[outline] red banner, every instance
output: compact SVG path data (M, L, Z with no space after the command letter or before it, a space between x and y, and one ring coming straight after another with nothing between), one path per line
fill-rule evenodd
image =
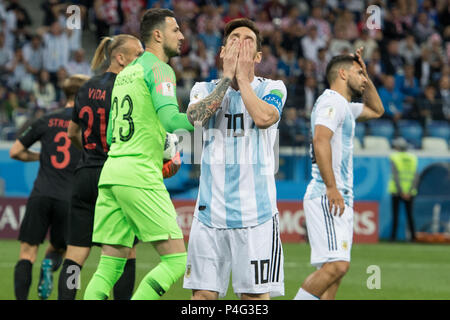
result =
M289 201L279 201L278 204L280 215L279 219L280 223L280 230L282 241L287 242L302 242L306 240L305 217L303 209L303 202ZM354 242L359 243L373 243L378 242L378 202L356 202L354 206ZM173 200L174 204L178 214L178 221L187 241L188 238L195 204L195 201L189 200Z
M278 207L280 214L280 229L282 241L287 242L302 242L306 240L305 217L303 209L303 202L299 201L278 201ZM354 243L373 243L378 242L379 223L378 220L378 202L355 202L354 209ZM0 198L0 238L17 238L21 221L25 212L27 199L25 198ZM188 239L194 211L195 200L174 200L173 202L178 214L178 222L184 233L186 240Z

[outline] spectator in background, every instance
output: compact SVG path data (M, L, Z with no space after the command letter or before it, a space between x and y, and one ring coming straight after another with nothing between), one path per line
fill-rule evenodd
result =
M310 27L314 26L318 29L316 29L318 37L323 41L326 42L330 39L332 35L330 23L326 20L324 19L323 14L322 7L318 6L314 6L311 10L311 14L306 22L306 28L310 31Z
M395 87L395 78L391 75L386 75L384 78L383 85L378 91L381 100L385 109L383 117L393 120L395 124L402 117L403 107L403 96L399 89Z
M263 11L267 12L267 14L269 18L272 22L276 23L275 19L279 19L277 20L281 22L281 18L283 17L285 9L285 7L281 2L280 0L268 0L263 7Z
M179 100L180 109L186 110L190 99L190 92L195 82L199 81L201 72L199 65L193 62L188 55L184 55L186 56L181 56L174 61L177 61L176 65L174 65L174 70L176 75L177 83L177 97Z
M430 20L426 12L421 12L418 16L413 31L414 29L414 34L419 43L426 42L429 37L435 32L434 28L434 24L432 20Z
M120 33L125 34L129 34L134 36L139 37L140 33L140 23L143 12L146 6L146 0L122 0L121 7L123 11L124 19L124 23L122 24Z
M386 12L388 13L384 25L383 32L386 38L392 39L399 40L404 38L409 27L405 22L404 18L401 14L400 10L397 6L393 6Z
M14 92L8 91L7 88L0 83L0 125L1 127L10 126L12 123L12 114L13 108L9 100L10 94Z
M55 89L54 85L50 81L50 76L48 71L43 69L39 72L38 79L34 82L32 91L35 98L36 96L38 107L44 109L48 111L56 107L55 101L56 97Z
M190 60L195 64L199 66L201 71L200 77L206 81L206 79L211 79L211 75L210 70L214 67L215 61L215 53L206 49L204 42L200 40L197 40L196 51L192 50L189 55Z
M260 11L259 11L255 20L255 25L259 28L262 38L270 38L275 29L275 25L271 20L267 11L262 10Z
M239 3L235 1L231 1L229 4L227 12L224 16L222 20L223 20L223 25L227 24L230 21L234 19L240 18L244 18L244 15L241 13Z
M330 58L326 49L327 48L320 48L318 51L318 57L316 63L315 61L316 78L318 82L318 89L321 93L324 90L327 83L326 76L326 68L330 59Z
M316 25L312 25L308 27L308 31L306 36L304 36L301 40L302 49L304 57L312 61L316 61L317 59L317 53L319 48L327 47L326 46L326 42L323 37L319 37Z
M213 4L208 1L203 7L203 13L200 14L197 19L196 24L197 28L197 32L200 34L205 32L206 26L207 21L212 21L212 23L215 29L215 32L219 32L223 29L224 25L220 13L220 9L216 8Z
M5 34L2 32L0 32L0 80L6 81L6 79L8 71L6 68L7 64L13 59L14 55L13 51L9 48L6 44Z
M416 101L416 111L420 116L420 121L424 129L427 127L428 123L434 120L445 120L443 105L437 97L436 89L433 85L429 84L425 88L423 94L420 95Z
M56 74L56 86L55 84L56 99L55 97L57 107L64 107L64 106L66 102L66 97L63 89L64 85L64 81L68 78L69 78L69 75L65 67L60 67Z
M342 39L353 42L353 41L359 37L359 32L356 22L355 24L355 19L354 15L351 11L347 10L344 10L338 17L335 22L334 28L336 29L340 29L342 32L342 36L341 34ZM336 34L333 35L336 36Z
M280 121L279 129L280 141L280 145L285 146L297 147L305 145L307 142L308 137L304 137L303 132L307 131L302 127L306 124L300 121L297 117L297 111L294 107L290 107L284 109L282 121Z
M299 87L296 93L298 95L300 106L299 112L299 116L306 119L310 119L311 112L315 101L319 94L317 88L317 82L315 78L311 76L307 76L303 87Z
M119 0L94 0L94 6L93 4L95 18L96 32L97 39L98 43L101 41L102 37L110 35L110 31L111 27L119 25L121 21L121 18L119 14Z
M371 57L374 50L378 48L378 44L377 43L374 39L369 37L369 33L367 29L363 29L361 32L360 38L359 38L354 42L353 47L354 51L359 48L362 47L364 48L363 56L363 60L365 61L369 61Z
M442 42L441 38L438 33L434 33L428 40L427 45L430 49L430 62L431 70L430 80L437 83L441 77L442 69L445 63L445 57L444 52L442 46Z
M409 119L418 119L418 114L413 114L414 104L415 100L421 92L421 90L418 79L414 75L414 66L409 64L404 66L404 75L397 74L395 77L396 87L397 89L398 87L404 98L403 103L403 117Z
M399 44L398 40L390 39L387 45L387 49L385 53L382 57L382 61L384 66L384 73L390 75L394 75L399 72L401 73L403 70L403 66L404 62L402 57L399 53Z
M420 49L415 40L413 33L408 33L405 38L400 41L399 44L399 53L407 64L414 64L416 60L420 57L421 52Z
M421 56L416 60L415 65L415 75L418 80L419 78L420 85L422 88L426 86L429 82L431 78L431 68L430 51L428 47L424 46L421 51Z
M172 0L174 14L180 19L178 20L186 20L191 21L195 19L199 12L199 8L194 0Z
M67 71L69 76L76 74L83 74L89 76L93 75L92 74L90 65L85 59L85 53L84 49L79 49L74 52L73 57L69 62L67 66Z
M43 63L44 69L48 71L50 75L50 80L56 85L56 74L60 67L66 66L69 60L70 48L69 40L64 30L58 21L56 21L51 24L50 30L43 35L44 47L44 58Z
M442 106L443 113L446 120L450 122L450 80L449 76L444 76L440 79L439 84L439 89L437 93L437 98L439 102Z
M273 55L271 47L268 43L264 43L261 50L262 52L262 58L260 63L255 65L255 75L258 76L271 79L277 79L277 70L278 62L277 58Z
M32 91L33 81L32 75L28 73L27 68L26 62L23 56L22 50L23 49L19 48L15 50L14 58L7 64L6 68L7 72L11 75L9 75L7 83L10 88L21 89L27 91Z
M213 21L209 20L210 21L206 21L205 28L205 32L200 34L198 34L198 39L199 39L204 43L207 50L211 52L211 54L215 55L219 50L221 46L222 42L221 34L217 31Z
M36 76L43 67L43 63L44 49L42 45L42 39L40 35L36 34L32 36L31 41L24 45L23 50L23 56L25 61L27 65L27 71Z
M336 24L334 31L334 37L330 40L328 49L330 54L332 57L337 55L350 53L353 49L351 42L345 39L345 27L344 25L340 25L340 26ZM313 61L317 61L317 58Z

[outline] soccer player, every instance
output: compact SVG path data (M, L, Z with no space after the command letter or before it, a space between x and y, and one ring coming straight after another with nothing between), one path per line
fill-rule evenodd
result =
M309 241L311 246L311 264L319 269L306 278L294 299L303 300L326 299L334 299L340 283L349 268L353 233L353 141L355 125L355 120L362 121L378 118L384 113L384 108L374 85L368 76L365 63L362 59L363 48L359 48L355 54L334 56L327 65L326 74L330 89L326 89L318 98L312 110L311 119L312 140L310 152L312 161L312 179L304 196L304 208ZM360 96L364 103L351 103L352 98Z
M135 234L142 242L151 242L161 258L161 262L144 277L131 299L145 300L158 299L185 273L186 253L182 232L176 221L176 212L163 182L163 155L166 133L179 129L194 130L185 114L180 113L176 96L176 81L174 71L167 63L171 57L178 55L184 38L172 11L160 8L147 10L143 15L140 28L141 39L145 44L146 49L144 53L125 68L117 75L112 94L112 103L107 135L112 145L100 176L98 196L95 211L93 242L102 243L102 253L97 270L88 284L84 299L108 299L110 290L122 274Z
M81 156L81 152L74 147L67 135L67 129L72 112L75 94L88 77L83 75L74 75L64 81L63 88L67 101L65 108L46 114L31 124L14 143L10 150L11 158L25 162L32 161L40 161L39 172L28 200L24 218L21 224L19 235L20 245L19 260L15 267L14 276L14 286L16 298L20 300L27 300L32 278L32 266L36 259L39 246L43 241L50 228L50 243L42 264L38 289L38 294L41 299L48 299L52 290L52 273L59 268L66 248L66 235L67 219L70 206L70 199L73 182L73 174L76 166ZM35 152L27 149L39 140L41 144L41 152Z
M127 65L143 53L143 48L140 42L136 37L124 34L103 38L96 51L91 64L92 71L98 70L100 74L93 77L81 87L76 97L71 120L68 129L68 135L74 144L83 150L81 159L75 171L75 177L69 217L67 250L60 274L58 288L58 300L74 300L77 292L77 283L73 281L75 276L79 276L81 269L89 255L92 245L92 236L95 206L98 192L98 182L102 167L107 157L108 147L106 139L107 122L109 118L112 90L117 74ZM114 298L120 300L130 300L133 291L135 278L135 247L128 258L123 276L114 288Z
M283 253L280 239L274 174L276 130L286 98L286 88L283 82L256 77L254 73L255 64L262 60L260 32L250 19L237 19L230 21L224 28L224 43L219 56L223 61L223 79L196 83L191 91L191 100L187 111L188 117L195 126L203 126L204 139L199 190L189 241L187 266L184 278L184 288L193 290L192 299L217 299L226 295L230 273L232 273L234 291L242 299L268 299L272 296L284 295Z

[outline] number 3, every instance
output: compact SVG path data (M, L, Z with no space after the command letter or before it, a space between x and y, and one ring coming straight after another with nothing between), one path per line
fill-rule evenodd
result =
M57 157L56 155L51 155L50 159L52 164L54 168L58 169L62 169L66 168L70 161L70 154L69 149L71 145L71 141L68 137L67 132L61 131L55 136L54 141L54 142L58 143L61 139L65 140L63 145L59 146L57 146L56 151L62 153L64 157L63 158L61 162L58 162Z

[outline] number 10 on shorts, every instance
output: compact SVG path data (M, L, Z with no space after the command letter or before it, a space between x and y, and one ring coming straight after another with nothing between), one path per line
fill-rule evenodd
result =
M255 266L254 267L255 281L255 285L268 283L269 281L270 264L270 260L268 259L264 259L266 260L254 260L250 261L251 265Z

